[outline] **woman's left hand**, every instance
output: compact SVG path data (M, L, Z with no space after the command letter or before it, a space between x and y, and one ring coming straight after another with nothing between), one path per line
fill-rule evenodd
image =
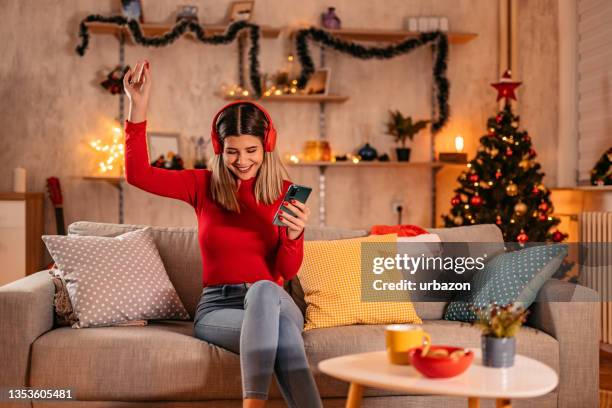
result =
M304 204L296 200L291 200L291 203L286 202L282 203L285 207L293 212L296 216L292 216L286 212L281 210L279 215L282 222L288 226L287 235L290 239L294 240L298 238L304 229L310 214L310 209Z

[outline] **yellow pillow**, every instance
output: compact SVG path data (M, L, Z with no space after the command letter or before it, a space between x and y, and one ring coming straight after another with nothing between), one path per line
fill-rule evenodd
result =
M361 243L381 243L381 245L367 244L368 250L387 252L387 256L396 256L396 246L389 244L397 242L397 234L368 236L359 238L327 241L304 241L304 259L298 277L304 292L304 297L307 304L305 330L356 324L422 323L410 301L362 301ZM366 257L372 257L371 253Z

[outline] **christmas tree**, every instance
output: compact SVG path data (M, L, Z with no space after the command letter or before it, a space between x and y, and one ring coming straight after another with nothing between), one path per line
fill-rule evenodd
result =
M454 190L456 194L451 200L450 214L442 216L447 227L476 224L495 223L501 228L505 241L523 243L527 242L562 241L568 236L555 228L561 220L552 216L553 205L550 199L550 191L542 183L543 174L540 164L535 161L537 155L527 131L519 130L519 116L514 115L511 108L510 99L517 100L514 91L522 82L512 82L510 71L506 71L500 81L491 85L498 90L498 100L505 98L505 107L494 117L489 118L487 123L488 133L480 138L480 144L476 157L467 164L467 168L458 178L460 186Z

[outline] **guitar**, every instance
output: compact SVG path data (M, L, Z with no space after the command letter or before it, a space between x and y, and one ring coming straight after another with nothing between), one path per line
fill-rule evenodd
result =
M63 209L63 200L61 191L60 180L56 177L47 178L47 191L50 199L54 207L55 211L56 227L58 235L66 235L64 218ZM47 269L51 269L55 266L55 262L51 262L47 267Z

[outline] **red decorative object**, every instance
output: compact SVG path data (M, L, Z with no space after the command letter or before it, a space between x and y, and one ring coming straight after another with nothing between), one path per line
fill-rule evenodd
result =
M524 141L529 142L531 141L531 138L529 134L527 133L525 133L524 138L523 137Z
M479 177L478 174L474 173L473 173L469 176L469 180L472 182L477 182L479 181Z
M483 200L481 199L483 198L478 195L473 195L470 200L470 204L474 206L478 206L482 204Z
M488 134L489 136L493 136L497 133L496 132L494 128L489 128L488 130Z
M554 242L560 242L564 240L568 235L563 233L558 230L557 230L552 234L552 238Z
M516 88L522 84L522 82L513 82L511 79L511 70L506 70L503 75L499 82L490 84L498 91L497 101L503 98L507 100L512 99L517 100L514 92Z
M507 147L505 154L507 157L511 157L513 154L513 152L511 148L509 147Z
M416 236L424 234L428 234L428 231L418 226L414 225L395 225L391 226L387 225L375 225L371 227L370 235L382 235L396 233L401 237L409 237Z
M461 198L460 195L455 195L451 200L451 205L455 206L459 204L461 202Z
M439 346L432 345L429 349L430 353L424 356L422 355L423 347L417 347L408 351L411 363L415 369L425 376L431 378L448 378L456 376L463 373L472 363L474 356L473 352L460 347L446 346L439 345ZM448 357L440 356L432 356L431 352L437 350L446 350ZM458 357L450 357L451 353L464 350L464 354Z
M547 217L548 216L544 213L540 213L538 217L538 220L544 222L542 221L546 221Z
M529 155L531 159L532 158L536 157L537 153L536 152L532 147L529 151Z
M524 231L522 228L519 234L518 234L516 238L519 243L522 244L523 244L529 240L528 236Z
M100 85L110 92L112 95L123 93L123 78L124 76L130 68L128 65L123 68L120 66L118 66L107 75L107 79L100 83Z
M548 209L549 208L547 203L545 202L541 202L543 203L539 204L538 209L539 209L544 212L546 212Z
M537 188L538 187L534 185L531 191L534 196L537 196L540 192L541 191Z
M498 169L495 174L495 178L497 179L501 178L502 175L501 170Z
M497 224L495 225L500 225L502 224L502 220L500 216L498 215L497 215L495 223Z
M503 117L503 115L502 114L498 114L496 117L496 123L498 124L502 121Z

